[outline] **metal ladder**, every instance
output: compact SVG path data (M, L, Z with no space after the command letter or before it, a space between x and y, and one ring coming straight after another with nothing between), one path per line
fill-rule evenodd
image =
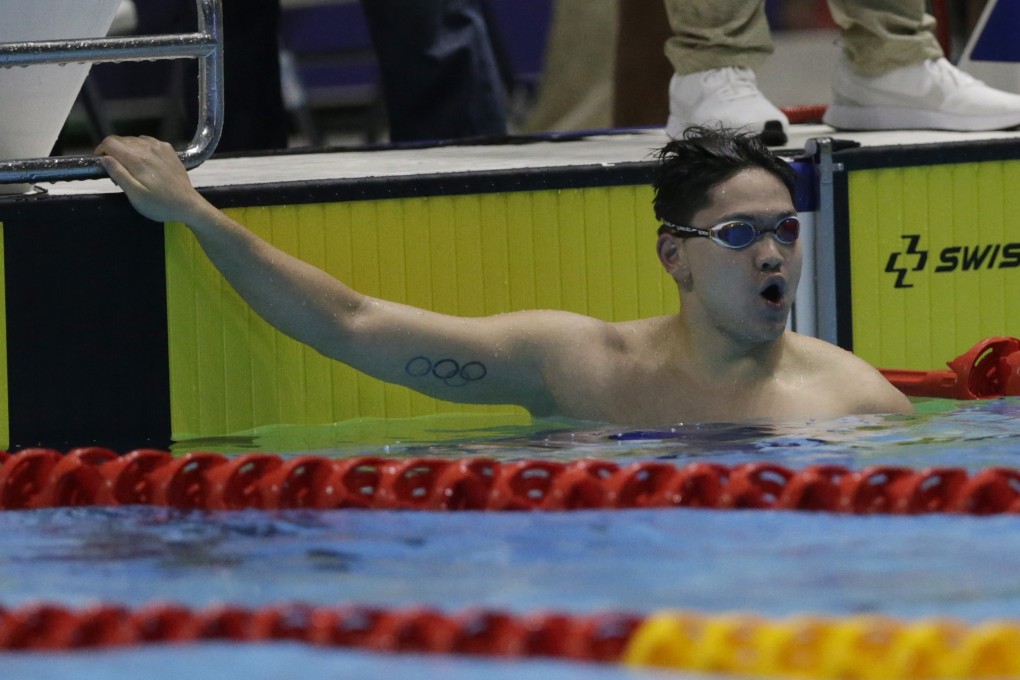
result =
M222 21L220 0L196 0L198 11L198 31L194 33L148 36L111 37L87 39L0 43L0 68L41 64L116 62L187 58L195 58L199 60L198 125L193 138L188 147L178 154L186 168L191 169L201 164L212 154L221 135L223 123L223 54ZM106 175L97 156L63 156L57 157L11 160L0 160L0 183L17 183L97 178Z

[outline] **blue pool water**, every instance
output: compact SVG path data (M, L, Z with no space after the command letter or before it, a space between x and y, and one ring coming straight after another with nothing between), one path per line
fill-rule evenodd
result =
M817 513L680 509L538 513L343 511L315 512L188 512L148 507L55 509L0 513L0 603L10 607L43 600L76 607L105 601L134 606L165 600L198 607L224 602L256 606L298 601L327 606L352 602L388 606L428 605L450 612L480 605L523 613L549 609L581 614L613 609L642 614L668 607L710 612L748 611L774 617L803 612L837 615L868 612L911 618L949 616L973 622L1000 617L1020 618L1020 577L1012 557L1020 553L1020 518L1013 516L858 516ZM1020 467L1020 399L967 404L923 403L917 416L849 418L826 422L676 427L653 432L546 422L424 433L420 424L395 424L386 441L310 442L318 454L339 456L373 454L571 459L597 456L620 460L714 461L731 464L767 459L794 468L825 462L858 468L879 463L923 467L951 465L974 471L993 466ZM641 678L657 674L557 662L385 656L280 643L268 645L209 644L186 648L158 647L84 653L0 655L0 678L114 678L165 678L192 677L290 678L298 666L302 677ZM249 445L261 450L294 434L277 431L253 435ZM245 449L243 441L218 442L221 448Z

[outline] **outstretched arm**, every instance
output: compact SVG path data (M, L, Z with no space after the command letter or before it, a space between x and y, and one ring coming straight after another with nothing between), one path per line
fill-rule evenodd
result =
M352 316L366 303L366 298L343 285L325 273L273 247L215 208L193 188L186 171L169 145L152 138L129 138L109 137L100 144L96 151L109 175L124 191L132 204L142 215L159 222L180 221L190 227L209 258L230 283L254 309L270 323L289 335L318 348L325 344L324 336L330 333L329 318Z
M324 354L381 379L400 384L443 399L473 403L516 403L540 414L557 410L542 375L550 346L567 333L576 333L585 318L557 312L523 312L483 318L452 317L362 295L323 271L270 245L215 208L193 188L187 174L170 145L154 139L109 137L96 148L106 170L141 214L158 222L179 221L190 227L210 260L253 309L277 329Z

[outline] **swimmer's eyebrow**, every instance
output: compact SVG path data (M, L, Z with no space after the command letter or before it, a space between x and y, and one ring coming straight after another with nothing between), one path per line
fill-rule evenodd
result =
M791 208L773 212L767 211L756 213L741 212L726 214L716 219L713 224L719 224L725 222L739 221L748 222L754 224L768 223L769 225L781 219L797 215L796 210Z

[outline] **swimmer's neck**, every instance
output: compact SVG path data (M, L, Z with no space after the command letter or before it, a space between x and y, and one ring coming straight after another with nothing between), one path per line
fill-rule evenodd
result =
M729 334L708 323L692 323L679 313L672 325L677 361L685 365L685 370L695 378L703 378L710 382L725 380L741 383L752 383L773 378L778 368L791 332L785 331L775 338L762 341L754 341Z

